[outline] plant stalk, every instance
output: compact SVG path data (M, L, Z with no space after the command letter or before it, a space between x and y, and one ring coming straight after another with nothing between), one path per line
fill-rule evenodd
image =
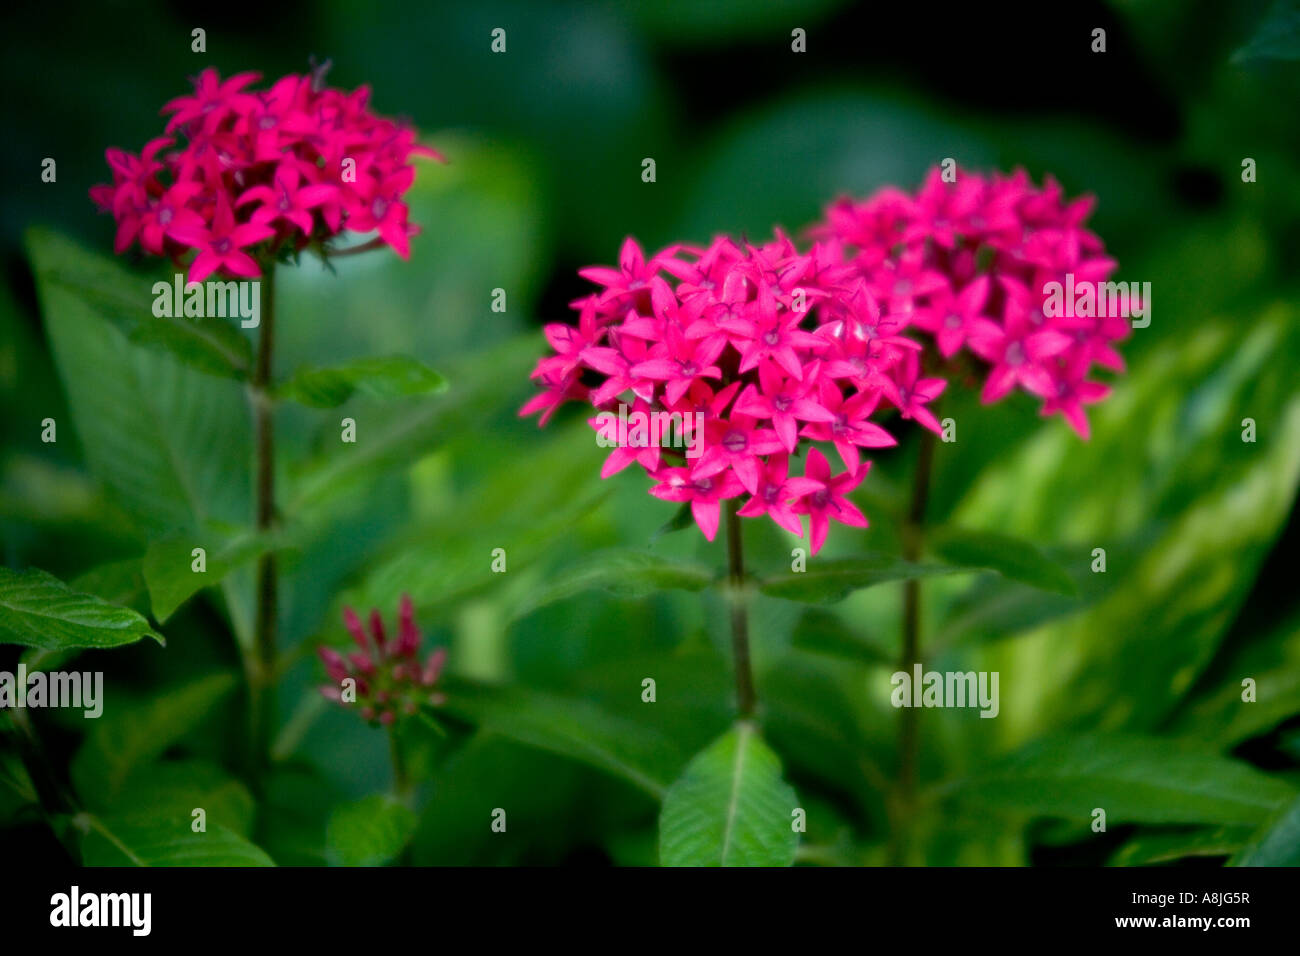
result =
M259 557L255 571L256 585L254 643L248 667L250 698L250 735L253 769L258 776L268 766L273 723L276 658L276 638L278 582L277 563L274 551L268 550ZM250 386L255 442L255 522L258 532L270 531L275 521L274 476L274 407L270 389L274 343L274 262L266 268L262 283L261 317L256 361Z
M730 593L731 603L730 612L738 714L742 720L751 718L756 708L757 700L752 671L749 642L747 597L745 593L745 575L743 553L743 542L737 503L733 500L727 503L726 511Z
M404 747L396 724L388 726L388 731L394 780L394 795L403 803L409 802L412 790L412 782Z
M916 801L919 749L919 707L901 707L899 722L899 752L900 756L897 801L901 818L892 829L891 863L901 865L907 856ZM923 428L907 518L903 531L902 549L905 560L915 562L922 553L925 517L929 497L936 435L928 429ZM910 577L904 582L902 616L903 636L900 669L911 677L915 665L921 659L921 639L920 580ZM913 698L920 688L913 688Z

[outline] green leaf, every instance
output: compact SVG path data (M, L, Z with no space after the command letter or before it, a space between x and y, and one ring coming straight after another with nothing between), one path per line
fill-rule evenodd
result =
M339 366L320 368L300 368L276 390L277 396L314 407L327 408L339 406L357 393L380 399L387 399L437 393L447 390L447 381L442 375L409 356L395 356L358 359Z
M1266 733L1300 712L1300 615L1293 614L1265 633L1253 635L1248 643L1234 647L1230 654L1215 666L1221 679L1208 686L1204 694L1188 702L1175 717L1169 729L1175 734L1229 749L1254 736ZM1245 677L1254 680L1255 699L1249 702L1243 700Z
M566 568L547 576L544 586L523 600L515 611L515 617L521 617L541 607L586 591L599 590L625 598L641 597L666 590L682 590L697 592L709 586L716 575L709 569L668 557L647 552L628 549L609 549L591 554Z
M1238 824L1256 824L1295 795L1293 787L1244 763L1164 739L1124 735L1091 735L1049 738L1034 743L983 774L952 786L951 793L959 799L998 809L1066 819L1088 820L1095 807L1105 809L1108 822Z
M160 756L201 722L208 713L236 684L234 674L214 673L173 688L166 688L140 700L124 699L114 694L102 717L95 721L84 743L73 759L71 774L79 794L99 794L105 800L114 800L133 769Z
M1300 796L1283 807L1267 822L1260 828L1228 863L1233 866L1300 866Z
M974 569L950 566L919 564L880 554L873 554L858 557L813 561L806 571L785 573L760 582L759 590L768 596L814 604L830 604L838 601L855 591L888 582L968 571Z
M1234 53L1230 61L1237 65L1263 59L1300 60L1300 0L1275 0L1249 42Z
M169 819L143 819L136 817L100 817L83 812L74 818L74 823L85 832L82 842L83 864L87 866L229 866L234 867L273 866L274 862L263 850L240 835L220 825L208 826L205 832L193 832L191 818Z
M932 550L944 560L952 564L996 571L1006 578L1044 590L1070 596L1077 595L1077 588L1066 570L1031 543L998 533L957 529L940 529L935 531L929 543Z
M666 535L689 528L695 524L690 502L683 502L673 516L656 530L650 540L654 541Z
M209 518L236 524L250 514L250 430L246 396L241 384L201 374L175 360L175 356L135 347L114 326L104 304L87 298L61 281L60 276L75 275L135 297L148 296L150 281L47 231L32 230L27 239L46 330L89 468L146 535L159 536L197 528Z
M1157 831L1140 833L1124 845L1109 861L1113 866L1135 866L1168 863L1191 857L1226 857L1232 855L1249 835L1251 829L1241 826L1190 829L1178 828L1172 831Z
M443 444L462 424L477 425L491 411L500 407L503 388L518 383L526 388L528 369L545 346L541 336L530 334L515 337L498 346L449 363L449 375L458 384L444 396L418 398L397 407L376 406L358 421L356 444L338 442L337 422L329 425L333 433L323 452L307 460L295 470L285 511L291 516L356 489L358 485L391 468L405 466Z
M779 758L762 740L751 723L741 722L694 758L665 796L660 817L660 862L666 866L790 866L794 861L799 838L793 827L793 812L798 806L798 797L782 778Z
M1093 603L1034 632L991 648L983 669L1017 674L1031 667L1035 680L1018 682L1017 707L1004 709L1003 740L1013 743L1032 739L1044 727L1151 732L1162 727L1211 661L1294 505L1300 474L1300 398L1290 357L1300 345L1300 327L1293 307L1278 305L1252 321L1205 318L1139 356L1112 396L1089 413L1095 419L1092 440L1083 444L1067 428L1045 427L983 470L955 512L954 522L1041 540L1069 542L1083 554L1106 550L1108 587ZM1249 416L1257 423L1256 442L1243 441L1242 421Z
M112 603L130 607L143 613L148 613L147 589L142 572L142 562L140 558L130 558L96 566L72 579L70 585L77 590L93 594Z
M327 850L333 860L344 866L379 866L391 862L399 855L414 833L418 820L414 811L388 795L371 795L360 800L336 806L327 823L326 836Z
M164 638L150 628L146 619L133 610L113 604L93 595L76 591L55 577L36 568L20 572L0 566L0 643L11 643L49 650L116 647L150 637L164 645Z
M223 541L214 541L210 535L183 539L176 538L150 543L143 559L143 576L148 587L153 616L163 624L186 601L199 590L221 584L228 574L250 563L278 545L275 535L245 531ZM205 569L202 573L193 570L195 558L193 549L203 547L205 554Z
M806 652L859 663L868 662L890 664L896 662L898 656L879 644L873 643L860 630L852 628L836 613L817 607L811 607L801 616L791 636L791 647Z
M520 688L466 687L449 692L445 708L477 724L483 734L494 734L593 766L629 782L660 800L680 767L685 757L670 738L642 725L608 713L588 701L561 698Z
M223 318L157 317L153 312L155 282L163 281L170 287L175 275L133 275L108 257L91 254L67 238L45 229L34 229L27 235L44 295L56 293L72 297L113 325L134 343L165 352L181 362L208 374L238 379L246 378L251 364L251 345L236 327Z
M338 598L338 603L368 607L394 607L404 594L409 594L418 612L452 607L494 585L507 586L522 578L516 572L553 558L556 543L572 533L575 523L609 494L609 487L594 479L590 451L590 429L583 425L560 431L553 428L542 444L518 449L519 459L506 461L457 498L454 511L405 530L400 545L373 564L361 582ZM492 549L499 547L507 553L508 574L494 573ZM521 467L526 467L527 480L521 480Z
M204 809L208 828L218 825L247 838L252 832L255 810L254 800L247 788L215 764L201 760L178 760L141 765L129 773L116 793L94 790L82 795L87 808L100 815L143 822L153 819L184 823L192 822L194 809Z

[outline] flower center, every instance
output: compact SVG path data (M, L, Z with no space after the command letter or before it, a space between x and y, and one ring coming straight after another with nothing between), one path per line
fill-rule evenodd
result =
M372 202L372 216L376 219L382 219L385 215L389 206L389 201L383 197L376 197Z
M213 245L214 251L223 255L229 252L231 248L231 240L228 238L223 238L216 241Z
M1006 364L1016 366L1023 364L1025 357L1023 348L1020 342L1012 342L1007 347L1004 356L1004 360Z
M726 450L734 454L742 452L748 447L748 437L744 432L737 429L734 429L727 432L724 436L721 443Z
M949 329L955 329L960 328L962 324L962 320L960 316L956 314L949 314L945 320L945 327Z
M828 489L820 489L809 496L811 504L818 509L824 509L831 503L831 496Z
M772 400L772 404L775 410L779 412L787 412L793 403L792 399L783 395L777 395Z
M780 333L776 330L768 330L762 337L765 344L769 346L776 346L780 340Z
M166 226L172 221L174 214L172 210L168 207L165 206L160 208L157 216L159 224Z

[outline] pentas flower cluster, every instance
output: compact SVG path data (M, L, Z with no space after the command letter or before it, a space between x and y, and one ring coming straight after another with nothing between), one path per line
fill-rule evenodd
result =
M147 143L139 155L111 147L106 154L114 182L91 188L93 201L117 219L115 250L120 254L137 241L145 252L178 260L194 250L188 279L198 283L213 273L250 279L260 275L262 256L283 249L298 251L312 244L322 245L345 229L359 234L374 231L405 260L409 255L409 238L417 233L402 198L414 180L413 156L442 157L416 142L413 129L370 112L367 86L350 93L324 86L322 68L305 75L288 75L263 92L251 88L261 75L242 72L223 81L215 69L208 68L194 82L194 93L168 102L161 112L171 114L164 135Z
M646 258L636 241L625 241L617 268L592 267L579 273L601 288L576 302L577 325L549 324L544 331L556 354L540 360L532 376L543 389L519 414L541 413L542 425L567 400L589 401L599 413L590 423L606 439L621 427L614 413L621 403L633 412L676 415L687 440L685 451L645 433L624 435L607 459L601 477L608 477L636 461L655 482L649 493L666 501L689 502L696 523L709 541L716 535L722 502L743 497L741 517L768 517L781 527L801 536L806 515L813 554L822 547L831 521L864 528L868 521L846 495L862 481L870 464L861 451L897 443L871 416L889 407L937 432L940 425L926 406L944 389L944 381L921 375L920 344L903 335L906 323L883 314L868 284L844 259L838 243L820 243L804 253L779 232L773 240L759 246L720 237L706 248L677 244ZM839 460L840 472L813 443L824 443ZM791 462L803 456L802 475L795 474Z
M405 594L401 600L397 635L392 641L388 639L381 616L377 610L371 610L368 635L355 611L346 607L343 614L345 625L359 648L344 656L330 647L320 647L318 652L333 683L321 686L322 695L348 705L359 704L360 714L365 720L380 725L390 725L400 716L414 714L424 704L440 705L445 697L434 690L446 659L445 648L434 650L422 665L419 659L421 637L414 623L412 602ZM355 702L344 691L343 682L350 678L355 682Z
M989 176L961 172L949 183L936 167L915 195L890 187L863 201L842 200L832 205L814 235L844 248L849 263L894 323L925 334L945 361L965 350L989 367L981 395L983 403L996 402L1018 387L1042 399L1044 416L1059 412L1082 438L1090 436L1084 406L1106 398L1110 387L1088 377L1095 364L1119 373L1125 366L1113 344L1129 335L1129 321L1112 302L1095 297L1095 306L1079 310L1049 307L1051 282L1066 288L1100 288L1116 267L1099 238L1083 226L1094 205L1091 196L1067 201L1059 184L1049 176L1039 189L1023 171Z

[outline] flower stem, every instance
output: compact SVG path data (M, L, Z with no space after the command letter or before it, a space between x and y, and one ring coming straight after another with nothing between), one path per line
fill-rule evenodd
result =
M897 800L901 818L892 829L891 862L898 866L905 861L909 848L913 815L915 810L919 748L919 707L901 707L899 723L899 774ZM936 435L928 429L922 429L911 498L902 541L903 557L911 563L921 557L924 523L930 487ZM920 579L910 578L903 583L903 638L900 669L912 677L914 665L921 659Z
M396 722L388 727L388 731L394 781L394 795L405 804L410 798L412 783L406 758L403 743L400 738Z
M277 565L274 551L267 550L259 557L255 572L256 589L254 639L252 655L247 668L250 685L250 737L254 774L260 776L268 764L273 720L276 659L277 585ZM275 522L273 404L270 389L274 340L274 263L268 265L261 286L262 297L258 347L250 390L255 436L255 522L259 533L269 530Z
M751 666L748 627L748 609L744 578L743 542L737 503L733 500L728 502L726 510L730 592L731 606L730 611L738 713L740 719L748 719L754 714L757 702Z

